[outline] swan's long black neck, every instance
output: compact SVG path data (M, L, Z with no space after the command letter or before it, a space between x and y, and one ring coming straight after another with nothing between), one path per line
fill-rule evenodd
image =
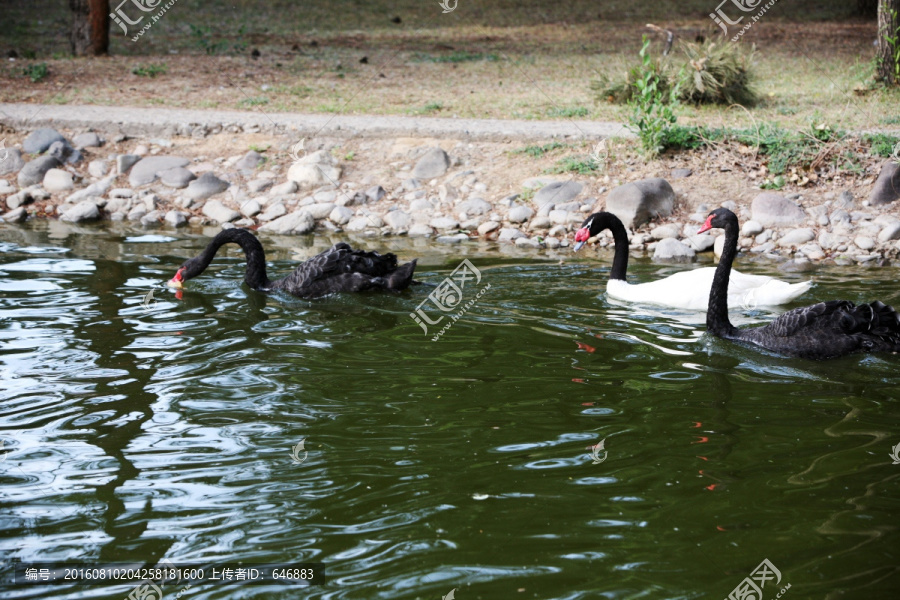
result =
M245 229L231 228L222 231L211 241L203 252L193 260L199 262L192 270L191 276L196 276L208 267L221 246L228 243L237 243L245 253L246 261L246 269L244 279L248 286L257 290L269 289L272 285L266 274L266 265L264 249L256 237Z
M615 251L612 268L610 274L610 279L625 280L626 276L629 253L629 244L626 231L621 221L614 215L607 213L600 216L595 223L592 223L592 230L596 227L596 233L591 232L592 236L607 228L611 231L614 239Z
M707 330L720 337L727 338L734 338L739 330L732 325L728 316L728 286L733 263L737 253L737 246L739 231L737 218L732 214L725 223L725 241L723 251L714 275L710 292L707 316Z

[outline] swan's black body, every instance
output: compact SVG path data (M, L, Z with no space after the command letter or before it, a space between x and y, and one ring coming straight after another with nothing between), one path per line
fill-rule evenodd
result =
M720 208L710 214L701 232L713 227L725 229L725 245L712 283L707 314L707 329L716 336L726 339L752 343L781 354L819 360L837 357L859 352L900 352L900 316L893 308L877 301L867 304L856 305L848 301L828 301L786 312L766 326L738 330L729 321L727 309L727 295L728 281L736 253L739 230L737 217L729 209Z
M201 254L183 263L173 279L176 285L199 275L208 267L220 247L227 243L236 243L244 250L247 262L244 280L250 288L261 291L271 291L280 290L302 298L312 298L339 292L358 292L373 289L403 290L411 284L417 260L398 266L396 255L355 250L345 243L340 243L302 263L296 270L285 278L272 281L267 278L264 250L257 238L246 229L232 228L222 231L212 240Z

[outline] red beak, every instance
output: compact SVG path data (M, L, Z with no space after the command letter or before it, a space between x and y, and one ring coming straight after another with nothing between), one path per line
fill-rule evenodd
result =
M713 218L713 214L710 214L703 225L697 232L697 234L699 234L707 231L713 228L711 222Z
M168 287L179 289L183 287L183 280L182 273L184 269L182 266L176 273L173 277L168 283Z

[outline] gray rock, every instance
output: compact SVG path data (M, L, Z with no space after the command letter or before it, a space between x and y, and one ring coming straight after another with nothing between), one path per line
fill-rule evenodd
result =
M633 229L647 223L652 219L671 215L674 206L675 194L670 184L662 178L651 178L616 187L609 193L606 203L606 209L617 216L622 221L626 228Z
M257 194L263 191L272 187L273 183L271 180L263 179L255 179L247 183L247 189L251 192L249 193Z
M548 218L551 223L554 224L564 225L570 221L572 213L570 211L555 209L549 212Z
M854 239L854 244L859 248L863 250L870 250L874 248L876 244L875 240L869 237L860 235Z
M261 207L258 201L254 199L252 199L245 202L240 206L240 213L246 217L250 218L255 216L261 212Z
M164 185L177 189L181 189L185 188L198 177L191 171L183 167L176 167L159 172L158 176L160 180Z
M84 200L65 210L60 217L62 221L77 223L82 221L95 220L100 217L100 212L96 203L91 200Z
M665 238L658 242L655 249L653 258L654 260L677 261L689 261L694 259L696 253L693 249L674 238Z
M537 238L529 238L524 236L515 238L514 242L517 247L540 248L541 244Z
M878 235L878 241L882 243L894 240L900 239L900 222L895 222L887 225L882 229Z
M409 213L399 210L388 211L384 218L385 223L394 231L405 231L409 229L411 221Z
M478 226L477 230L480 235L485 235L499 228L501 224L495 221L488 221Z
M560 247L561 241L554 237L549 237L544 240L545 245L549 249L555 249Z
M384 198L386 193L383 187L379 185L375 185L365 190L365 194L366 198L369 202L377 202Z
M526 221L534 215L534 211L530 207L524 206L517 206L510 209L507 218L512 223L521 223Z
M55 142L66 142L65 138L58 132L54 129L50 128L42 128L36 130L26 137L23 143L23 148L26 153L33 154L39 154L45 152Z
M833 205L834 208L849 211L853 210L855 207L854 197L852 192L848 190L843 190Z
M319 220L328 218L334 210L336 206L335 203L315 203L304 207L304 209L312 215L314 219ZM352 215L352 210L349 214Z
M408 230L407 235L410 237L428 237L433 235L433 230L429 225L422 223L414 223Z
M228 188L229 184L215 176L212 172L205 172L197 179L191 182L186 189L185 193L186 197L196 200L202 200L224 191Z
M763 232L764 228L758 221L751 220L745 221L741 229L741 235L746 236L755 236Z
M5 195L10 194L15 192L17 188L13 184L8 181L4 179L0 179L0 195Z
M307 155L292 164L287 175L288 179L297 183L300 188L311 187L317 187L328 184L336 185L340 177L342 170L336 163L335 159L327 152L320 150Z
M16 148L7 148L5 158L0 161L0 176L4 176L21 170L25 165L21 152Z
M409 208L411 212L427 211L431 211L434 207L432 203L426 199L419 199L411 201Z
M900 163L890 161L886 161L882 168L870 194L869 199L869 204L873 206L890 203L900 198Z
M262 156L257 152L253 150L250 150L240 159L234 165L236 169L244 171L253 171L262 161Z
M338 225L343 225L349 222L353 215L353 210L342 206L335 206L328 215L329 220Z
M45 175L50 169L59 167L61 164L58 159L52 156L41 156L26 163L19 172L17 179L18 183L21 188L27 187L41 183Z
M457 205L457 210L465 213L469 216L480 215L490 213L493 208L491 204L480 198L473 198L462 202Z
M314 193L313 197L316 203L330 203L334 204L337 197L337 194L335 190L321 190Z
M205 203L202 209L202 214L219 223L225 223L233 221L241 217L241 214L237 211L227 207L217 200L210 200Z
M715 239L713 236L706 234L700 234L698 235L692 235L685 240L691 248L697 252L704 252L712 250L715 244Z
M414 178L410 178L403 181L401 185L401 191L406 191L410 192L418 190L422 187L421 183L418 179Z
M563 182L553 182L546 185L539 190L535 195L532 200L535 205L539 207L549 203L559 204L569 202L575 199L583 191L583 185L575 181L565 181Z
M116 158L117 173L121 175L127 173L135 164L141 160L141 156L134 154L118 154Z
M815 239L815 234L811 228L800 228L791 230L777 240L777 245L782 247L799 246Z
M8 209L15 209L27 204L33 202L33 198L28 190L22 190L19 192L11 195L6 198L6 204Z
M276 219L258 228L259 231L268 232L276 234L288 234L299 235L311 232L315 227L315 221L311 215L304 210L300 210Z
M567 226L562 225L558 225L551 228L548 233L549 236L565 238L568 232Z
M74 203L91 197L102 196L107 193L116 177L114 176L110 176L93 183L86 188L75 192L66 198L66 203Z
M106 176L109 171L109 161L98 159L90 162L88 166L88 172L92 177L99 178Z
M74 189L74 181L71 173L61 169L53 168L48 170L43 179L42 187L49 192L59 192Z
M139 205L133 207L127 214L127 219L131 221L138 221L145 215L149 212L146 206L142 204L137 204Z
M442 184L438 186L438 192L439 198L441 202L453 202L457 201L459 197L459 193L457 189L453 186L449 184Z
M547 229L552 228L553 224L549 218L542 216L538 216L533 219L529 225L529 229Z
M518 229L514 228L502 228L499 233L497 240L500 242L514 242L517 238L527 237L523 232Z
M265 212L258 216L258 220L266 222L279 218L286 214L287 212L286 208L282 202L278 202L269 206L268 206Z
M278 185L273 186L268 192L273 196L278 196L290 194L297 192L298 186L296 182L292 181L288 181Z
M830 250L836 249L840 246L847 244L849 242L849 238L845 236L827 232L828 231L823 231L819 234L818 241L820 247Z
M810 260L821 260L826 256L821 247L817 243L810 242L800 247L798 251L808 258Z
M457 244L468 239L468 236L465 234L456 234L454 235L443 235L439 236L434 240L440 243Z
M2 218L5 222L12 223L20 223L24 221L27 217L27 211L22 207L18 207L4 214Z
M361 192L357 192L351 196L349 192L342 192L339 197L335 200L335 204L341 206L366 205L367 196Z
M429 225L433 228L439 230L446 230L457 229L459 226L459 222L451 217L436 217L430 220Z
M754 199L751 206L753 220L758 222L764 227L784 227L801 225L805 223L807 219L806 213L800 206L776 193L768 192L763 192Z
M58 141L51 144L47 151L47 155L55 156L61 163L74 164L80 162L82 159L82 155L80 151L74 148L65 141Z
M187 219L184 214L178 211L174 210L169 210L165 215L164 219L165 223L172 227L176 228L184 226L187 224Z
M162 213L158 210L153 210L143 216L140 220L142 226L146 227L159 225L160 219L162 217Z
M421 179L432 179L444 175L449 167L451 162L449 157L445 151L438 147L434 147L427 150L417 162L412 172L413 177Z
M102 146L103 141L101 139L99 135L93 132L86 132L74 136L72 140L72 145L76 148L98 147Z
M167 170L188 165L190 161L184 157L164 156L152 156L140 159L131 168L129 176L129 182L132 188L151 183L156 180L160 173ZM123 159L123 157L131 155L120 155L117 159L117 163L127 165L128 159ZM125 172L120 168L119 173Z
M353 217L344 227L345 230L351 232L359 232L369 228L379 229L384 226L384 223L378 215L372 214Z
M673 238L678 239L681 229L677 224L667 224L665 225L661 225L654 228L650 231L650 237L655 240L659 241L664 239Z
M688 168L676 168L671 171L671 176L673 179L677 179L689 177L692 175L692 170Z

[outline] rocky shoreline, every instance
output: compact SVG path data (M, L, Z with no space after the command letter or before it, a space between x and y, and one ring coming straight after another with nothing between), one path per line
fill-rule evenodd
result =
M756 190L752 202L708 201L717 193L700 194L673 187L692 175L690 168L673 169L663 177L641 177L632 167L625 170L636 178L628 183L609 176L530 176L523 179L503 164L501 150L463 141L408 138L358 141L350 151L345 142L323 138L298 144L264 135L255 136L265 147L232 133L187 132L186 136L132 139L120 134L108 140L91 131L61 133L49 127L35 130L10 147L0 148L0 198L4 203L3 220L12 223L43 217L76 223L106 219L132 222L148 228L198 226L244 227L275 235L298 235L319 232L348 232L364 236L420 236L451 244L481 239L533 250L565 248L584 219L597 209L617 213L629 230L631 250L651 252L656 261L692 261L699 252L718 251L724 238L694 234L708 211L722 204L737 213L742 223L740 247L743 251L780 260L886 263L900 255L900 219L892 202L900 197L900 167L888 160L864 200L849 190L784 194ZM591 241L601 248L613 245L608 231ZM258 149L225 156L231 148L241 145Z

